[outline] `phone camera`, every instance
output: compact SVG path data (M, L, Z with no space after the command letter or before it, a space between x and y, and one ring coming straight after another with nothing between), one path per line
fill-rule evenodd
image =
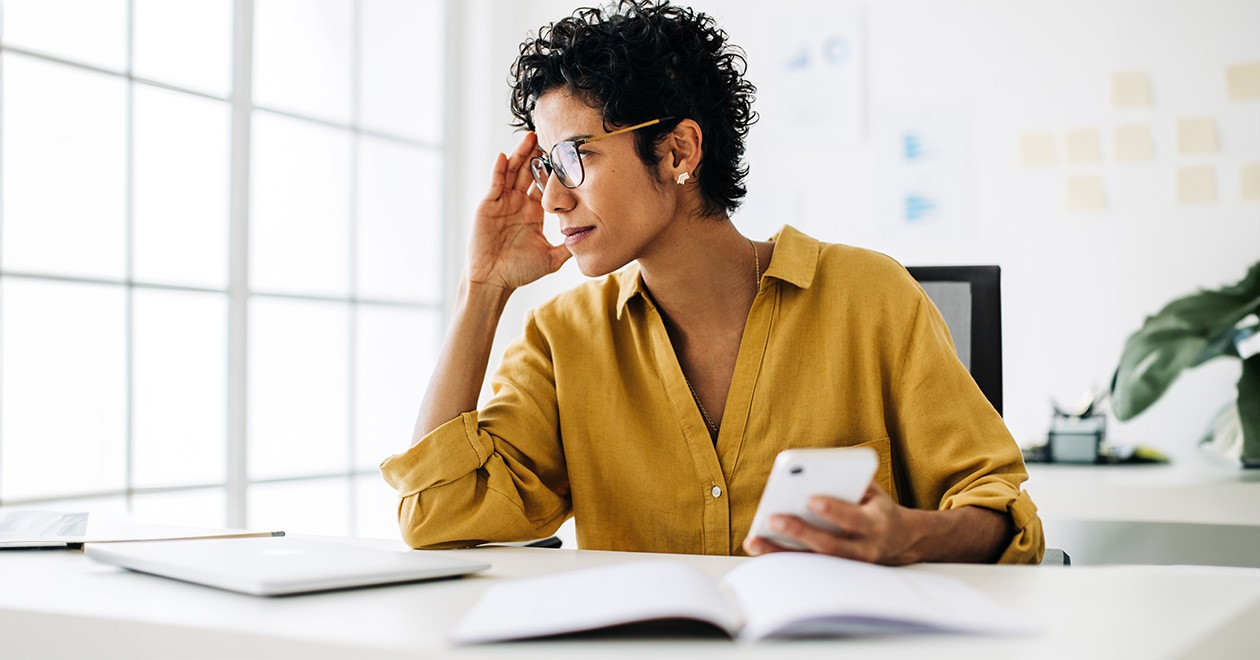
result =
M790 469L790 473L794 475L799 474L803 472L803 467L799 466L794 466Z

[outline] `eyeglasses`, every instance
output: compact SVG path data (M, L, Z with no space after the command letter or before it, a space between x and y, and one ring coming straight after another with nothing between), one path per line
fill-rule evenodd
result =
M538 155L530 159L530 169L539 192L544 191L549 178L554 171L560 181L566 188L573 189L581 185L584 180L584 168L579 148L583 145L648 127L673 118L672 116L652 120L594 137L556 143L548 156Z

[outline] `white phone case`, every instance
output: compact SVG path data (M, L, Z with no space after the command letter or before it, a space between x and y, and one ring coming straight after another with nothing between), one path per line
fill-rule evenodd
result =
M877 453L869 447L843 448L790 449L781 451L777 456L754 518L749 535L764 538L783 547L800 550L807 549L790 539L782 537L769 529L769 518L776 514L794 515L818 527L835 530L833 526L816 517L807 507L808 499L816 494L857 503L864 494L878 467Z

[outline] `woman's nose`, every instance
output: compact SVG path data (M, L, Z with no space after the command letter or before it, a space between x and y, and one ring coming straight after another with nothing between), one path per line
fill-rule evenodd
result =
M555 214L566 212L572 210L576 200L571 190L565 186L559 181L559 177L553 173L545 180L541 202L545 211Z

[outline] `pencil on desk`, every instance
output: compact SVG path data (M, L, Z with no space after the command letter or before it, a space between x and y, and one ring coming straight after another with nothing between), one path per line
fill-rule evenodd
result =
M283 531L272 531L268 532L250 532L223 534L215 534L191 536L180 536L145 538L131 538L105 539L84 541L83 543L114 543L160 541L198 540L219 539L261 538L274 537L282 537L287 534Z

